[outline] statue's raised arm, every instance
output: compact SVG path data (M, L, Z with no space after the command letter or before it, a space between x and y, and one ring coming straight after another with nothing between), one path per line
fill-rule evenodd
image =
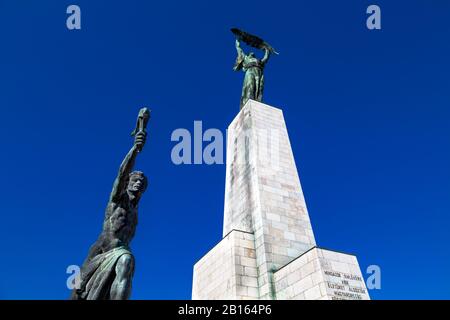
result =
M126 192L129 180L129 176L133 170L135 162L137 155L143 148L145 144L146 138L146 128L148 120L150 116L149 112L147 108L143 108L139 113L137 121L136 127L132 134L135 136L134 144L126 156L121 165L117 176L114 183L112 191L110 197L110 201L117 202L124 193Z
M119 201L120 197L125 193L128 183L130 173L132 172L134 167L136 158L138 153L139 153L138 148L140 147L142 148L145 143L146 135L143 131L140 133L136 134L134 144L124 159L119 169L118 174L114 182L113 188L110 197L110 201L115 202Z
M244 52L240 46L240 43L238 39L236 39L235 44L235 45L237 52L237 56L235 64L233 68L234 71L238 71L242 69L242 66L245 56Z
M270 51L270 50L266 48L264 49L265 53L264 56L261 61L261 64L264 65L267 63L270 57L271 52Z

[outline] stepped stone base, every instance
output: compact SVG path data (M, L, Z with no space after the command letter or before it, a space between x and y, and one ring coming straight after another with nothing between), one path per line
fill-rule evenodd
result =
M194 266L192 299L354 299L358 300L369 299L363 278L355 256L323 249L317 247L288 134L283 112L279 109L250 99L228 127L223 239Z
M259 299L257 279L257 271L254 240L254 235L250 233L234 230L227 235L194 266L194 275L192 295L192 299L197 300L207 300L230 299L234 300L251 299Z
M351 255L315 247L310 250L280 269L274 273L274 279L276 291L276 298L280 300L286 300L290 299L301 300L370 300L356 257Z
M278 270L272 273L272 286L274 293L271 298L278 300L370 300L356 257L352 255L314 247ZM194 266L194 272L192 296L192 300L253 300L261 298L258 283L258 275L253 234L237 230L233 230L227 235Z

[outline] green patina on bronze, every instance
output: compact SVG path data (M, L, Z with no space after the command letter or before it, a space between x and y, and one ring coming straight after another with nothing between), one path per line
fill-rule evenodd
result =
M137 156L142 150L145 144L147 135L146 128L150 115L148 108L142 108L139 113L135 129L132 134L134 138L134 143L121 165L113 186L109 201L106 207L102 231L97 239L91 247L80 271L80 282L72 292L71 299L76 300L123 300L128 299L131 293L131 286L135 265L135 260L129 245L134 236L138 220L138 208L139 202L147 187L147 179L142 172L133 170Z
M240 104L240 109L242 109L246 102L250 99L261 102L262 100L264 88L264 69L272 53L279 54L269 44L260 38L235 28L231 29L236 38L235 44L237 52L237 58L233 70L238 71L243 70L245 73ZM246 55L240 45L241 40L250 46L264 51L264 56L262 59L258 59L255 54L256 53L251 52Z

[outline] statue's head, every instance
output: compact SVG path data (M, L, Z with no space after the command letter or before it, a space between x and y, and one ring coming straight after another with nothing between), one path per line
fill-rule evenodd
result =
M145 191L147 187L148 183L147 177L145 176L143 172L139 171L135 171L131 173L129 177L129 181L127 189L128 193L136 197L140 197Z
M255 53L254 52L250 52L248 55L248 56L253 58L256 57Z

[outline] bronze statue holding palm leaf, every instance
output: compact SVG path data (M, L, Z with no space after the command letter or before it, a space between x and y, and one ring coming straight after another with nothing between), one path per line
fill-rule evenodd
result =
M240 109L242 109L246 102L250 99L261 102L262 100L264 88L264 69L272 53L279 54L269 44L260 38L235 28L231 29L236 38L235 44L237 52L237 58L233 70L238 71L243 70L245 74L240 104ZM250 46L264 51L264 56L261 60L257 58L254 52L252 52L245 54L240 45L241 40Z

